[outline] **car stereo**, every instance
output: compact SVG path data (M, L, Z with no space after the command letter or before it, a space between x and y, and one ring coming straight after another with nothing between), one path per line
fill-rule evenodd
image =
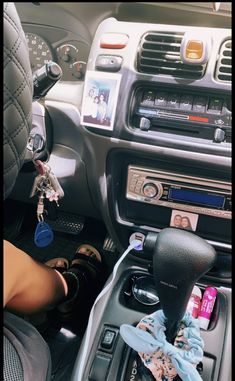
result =
M174 209L178 209L195 213L228 219L231 219L231 184L223 181L210 180L202 178L182 175L139 167L133 166L128 166L128 174L126 194L126 198L132 200L157 205Z

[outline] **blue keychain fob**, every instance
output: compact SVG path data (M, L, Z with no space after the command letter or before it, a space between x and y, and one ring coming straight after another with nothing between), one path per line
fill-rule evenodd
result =
M41 248L44 247L48 246L52 242L54 238L54 234L52 230L48 224L43 221L39 221L37 225L34 236L34 241L36 246Z

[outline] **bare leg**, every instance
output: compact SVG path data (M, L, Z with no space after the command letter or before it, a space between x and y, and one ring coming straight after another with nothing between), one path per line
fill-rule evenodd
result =
M68 291L66 282L60 273L44 265L33 260L30 256L7 241L4 241L4 305L11 310L22 313L35 313L42 310L45 310L57 304L66 296Z

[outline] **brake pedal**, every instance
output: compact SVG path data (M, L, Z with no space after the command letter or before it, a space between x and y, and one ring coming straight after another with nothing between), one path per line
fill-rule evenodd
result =
M59 211L55 220L48 220L48 222L53 231L54 231L76 235L77 235L81 232L84 226L84 218L80 216L70 213L66 213L62 211Z

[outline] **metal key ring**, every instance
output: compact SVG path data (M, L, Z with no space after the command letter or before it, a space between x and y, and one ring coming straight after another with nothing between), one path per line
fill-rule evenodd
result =
M44 218L42 214L38 214L37 217L39 222L44 222Z

